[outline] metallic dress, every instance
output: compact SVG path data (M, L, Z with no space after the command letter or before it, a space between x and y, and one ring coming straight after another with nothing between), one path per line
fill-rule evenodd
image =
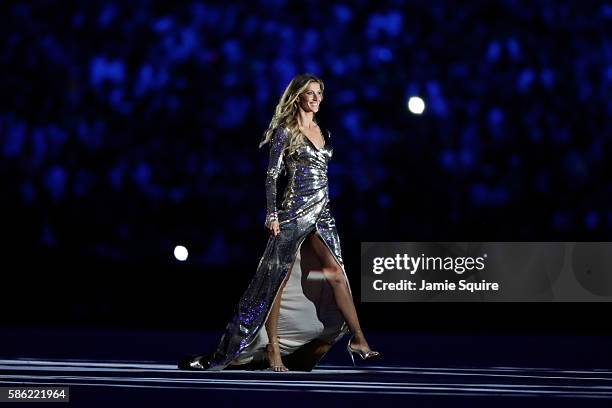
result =
M312 260L317 258L299 248L312 231L318 234L341 268L349 290L350 286L344 270L339 238L334 219L330 212L327 171L333 150L330 142L331 134L327 131L322 131L326 145L319 149L304 135L305 143L289 156L285 150L289 140L289 131L282 126L274 131L270 141L270 151L266 182L266 196L267 206L266 225L275 220L279 221L280 233L276 236L270 235L266 247L255 274L241 298L214 352L199 359L199 368L207 370L220 370L246 363L260 362L256 367L265 367L265 346L268 341L265 324L275 299L285 278L290 276L282 293L278 332L283 360L302 349L302 355L309 352L307 346L317 339L331 346L348 333L348 327L335 303L332 288L318 267L304 267L308 257ZM283 169L287 172L287 185L281 205L277 210L277 179ZM324 354L316 356L315 361L319 361ZM306 372L314 367L310 363Z

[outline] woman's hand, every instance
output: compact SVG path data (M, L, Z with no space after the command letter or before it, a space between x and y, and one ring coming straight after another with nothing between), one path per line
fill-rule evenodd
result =
M277 221L272 221L267 227L269 233L275 236L279 234L280 232L279 222Z

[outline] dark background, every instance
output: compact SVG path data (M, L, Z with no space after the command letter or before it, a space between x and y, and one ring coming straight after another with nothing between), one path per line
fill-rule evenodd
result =
M0 177L2 185L2 324L83 325L221 330L254 272L266 243L264 182L268 151L257 147L280 95L294 74L311 72L325 80L325 97L317 120L332 131L333 157L329 170L332 212L337 221L345 263L364 329L444 332L609 333L609 303L501 303L497 304L359 303L359 249L362 241L610 241L612 220L609 170L612 67L611 4L597 1L411 1L343 2L264 0L245 2L66 1L1 2L0 11ZM427 103L424 115L413 115L406 108L409 97L419 95ZM173 258L174 245L185 245L191 254L185 263Z

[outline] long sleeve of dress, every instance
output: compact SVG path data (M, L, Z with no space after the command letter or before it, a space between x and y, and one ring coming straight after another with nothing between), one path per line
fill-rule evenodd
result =
M269 161L265 185L266 191L266 204L267 212L265 225L269 226L271 222L279 220L276 207L277 185L277 179L283 163L284 148L288 139L288 134L286 129L279 127L274 132L270 141L270 146Z

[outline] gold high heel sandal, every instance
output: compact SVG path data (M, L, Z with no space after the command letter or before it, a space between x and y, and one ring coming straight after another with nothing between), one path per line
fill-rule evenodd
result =
M270 362L270 367L266 370L270 371L281 372L286 372L290 370L282 364L282 357L281 359L281 364L279 365L272 365ZM272 342L267 344L266 347L266 356L267 358L270 352L271 351L267 348L270 346L275 347L273 346L278 346L279 348L279 355L280 353L280 345L278 340L279 338L277 335L277 339ZM268 358L269 362L272 359Z
M360 329L353 334L347 345L347 350L351 358L354 368L356 365L353 354L357 354L364 360L371 360L369 361L376 360L382 358L382 354L380 352L371 350L366 352L362 350L358 349L354 349L351 347L351 343L356 333L362 333Z

